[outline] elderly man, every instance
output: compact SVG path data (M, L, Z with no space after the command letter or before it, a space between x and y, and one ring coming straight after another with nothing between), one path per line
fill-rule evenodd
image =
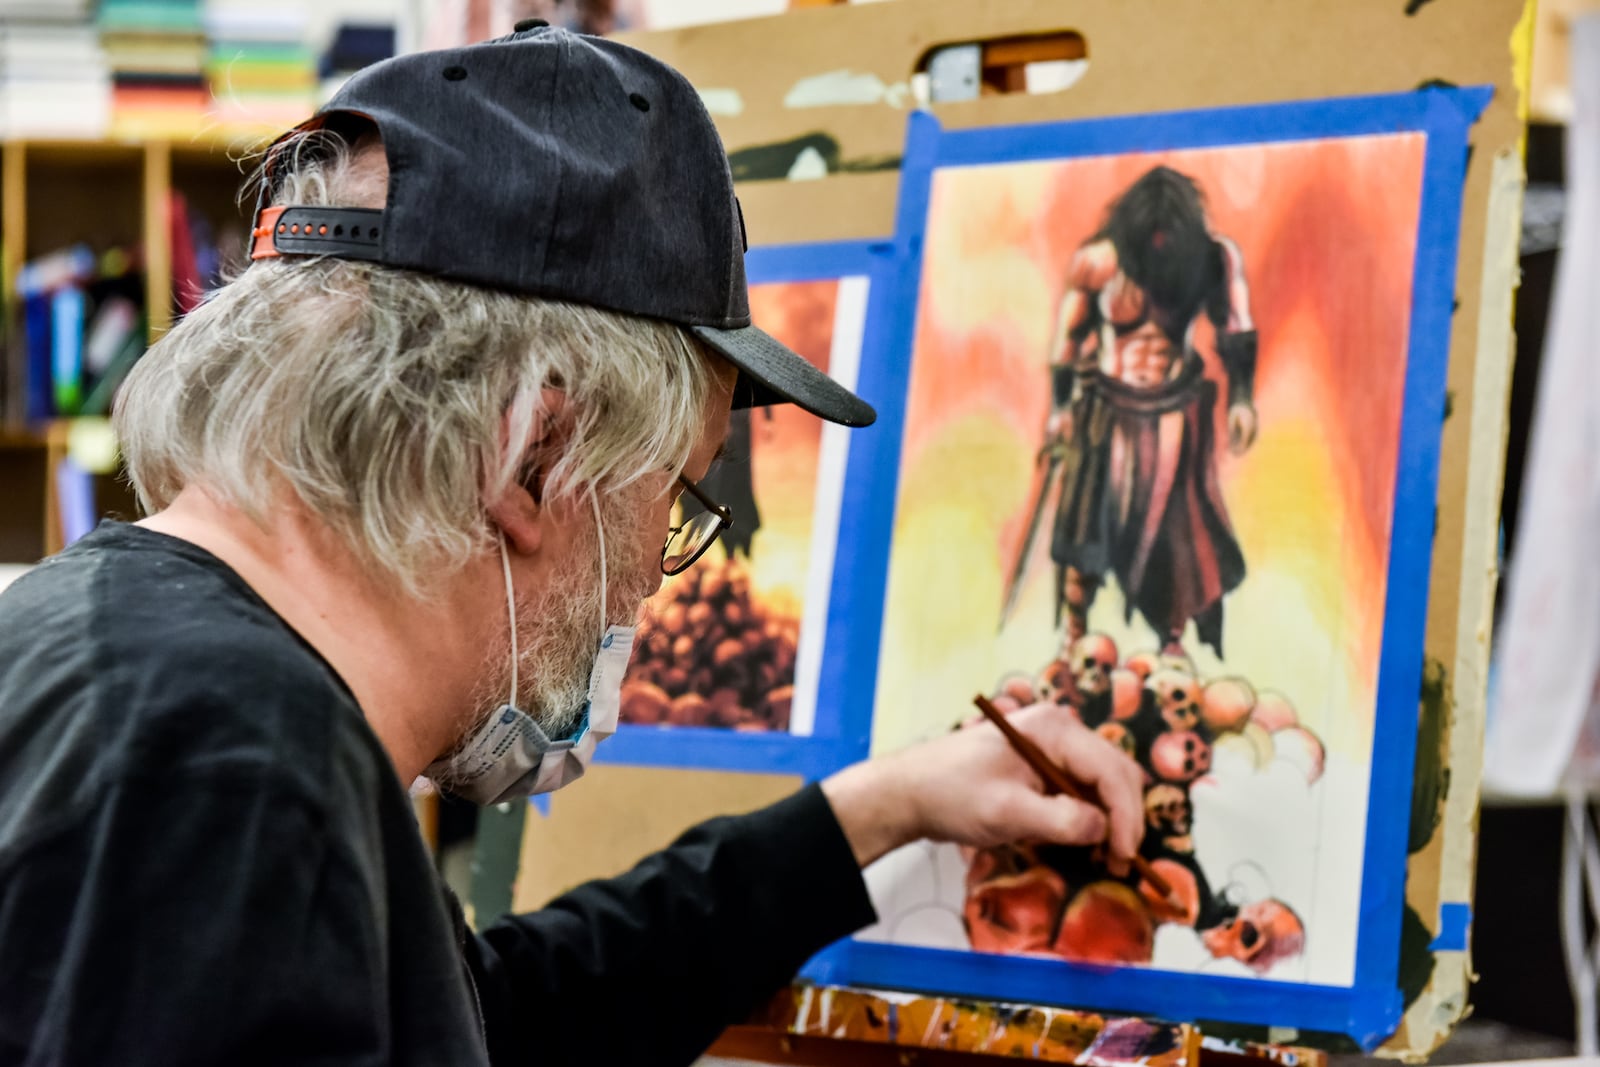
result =
M477 802L505 801L568 784L615 725L620 681L640 603L707 546L728 515L714 505L684 528L669 529L674 500L713 462L733 407L793 402L825 418L862 426L872 410L748 323L741 220L719 141L691 86L664 65L623 47L527 23L497 42L400 58L358 75L321 114L268 153L250 267L172 330L126 382L116 419L129 470L150 517L135 525L108 523L13 586L0 601L0 1061L33 1064L685 1064L821 947L873 919L858 868L921 835L982 846L1014 838L1108 845L1123 861L1136 852L1142 819L1136 770L1062 710L1025 709L1016 720L1110 811L1050 795L991 727L971 728L842 772L764 811L704 824L620 878L577 888L540 911L468 933L417 832L405 788L422 776Z

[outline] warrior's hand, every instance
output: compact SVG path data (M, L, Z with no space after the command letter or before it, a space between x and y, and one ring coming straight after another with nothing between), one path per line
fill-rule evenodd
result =
M1045 428L1045 448L1041 451L1046 452L1054 446L1065 444L1073 436L1074 422L1071 407L1063 407L1052 411L1047 420Z
M1256 439L1258 428L1258 417L1253 405L1246 402L1233 404L1229 410L1227 418L1230 450L1236 455L1242 454L1249 449Z

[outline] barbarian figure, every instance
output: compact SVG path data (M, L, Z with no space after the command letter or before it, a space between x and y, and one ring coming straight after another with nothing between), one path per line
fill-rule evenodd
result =
M1126 619L1137 612L1175 652L1191 619L1201 640L1222 656L1222 599L1242 581L1246 567L1220 492L1215 462L1218 385L1206 375L1203 348L1212 347L1226 377L1227 444L1236 455L1251 447L1258 428L1253 399L1257 342L1241 252L1232 240L1211 230L1197 183L1175 170L1155 166L1112 202L1101 228L1078 249L1070 263L1050 360L1052 403L1040 458L1048 460L1026 540L1012 572L1005 613L1013 608L1040 520L1056 500L1050 555L1058 570L1057 621L1064 612L1069 640L1085 633L1088 611L1107 574L1114 575L1123 594Z

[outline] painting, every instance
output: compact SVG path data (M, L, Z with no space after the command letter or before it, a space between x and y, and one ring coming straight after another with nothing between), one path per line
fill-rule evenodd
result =
M621 762L766 769L791 758L817 774L865 753L865 725L849 731L833 708L819 704L835 575L834 557L851 441L849 430L825 423L793 405L735 409L723 451L697 485L707 498L732 510L732 525L689 569L664 581L662 591L646 605L622 693L621 730L606 754ZM854 387L866 331L873 272L888 250L858 243L755 248L747 255L752 321L826 373ZM677 507L674 523L684 522L704 507L686 493Z
M1047 701L1103 736L1108 758L1135 760L1146 779L1144 856L1173 892L1109 871L1099 850L1023 841L978 851L925 843L891 854L867 873L881 921L834 954L814 977L1013 998L1031 988L1041 1003L1147 1011L1172 1019L1210 1018L1312 1026L1283 1008L1295 1003L1343 1034L1365 1013L1399 1015L1394 983L1405 831L1385 810L1408 810L1465 131L1474 112L1468 94L1441 93L950 133L928 115L913 117L901 193L898 352L886 362L904 375L897 453L878 457L892 501L873 692L873 750L887 751L972 722L971 695L985 693L1004 711ZM1331 989L1351 997L1313 1007Z

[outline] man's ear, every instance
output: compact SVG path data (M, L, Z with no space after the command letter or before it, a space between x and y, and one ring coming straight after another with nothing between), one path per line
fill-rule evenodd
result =
M534 471L532 477L514 480L503 490L498 499L489 502L487 508L488 517L503 532L510 550L524 556L537 552L542 542L542 525L547 516L543 501L536 494L540 472ZM542 409L534 412L525 432L516 432L509 411L502 422L502 446L525 458L547 448L558 433L565 401L564 394L558 390L544 389Z
M544 509L526 486L513 481L501 494L499 498L488 505L487 512L491 522L503 532L509 551L521 555L534 555L539 549L542 541Z

